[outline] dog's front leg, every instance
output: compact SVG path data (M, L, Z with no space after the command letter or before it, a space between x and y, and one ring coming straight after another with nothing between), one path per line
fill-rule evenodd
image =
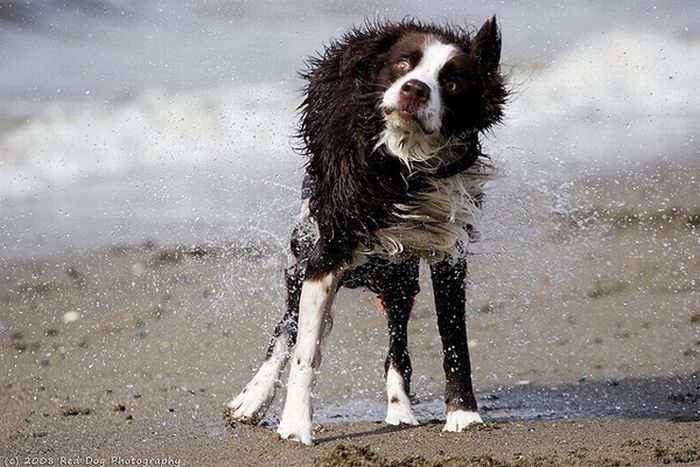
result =
M441 337L444 355L443 365L446 377L446 390L447 420L443 430L457 432L462 431L471 424L482 422L477 410L477 405L472 386L469 354L467 340L465 317L465 295L466 261L460 260L453 264L448 261L443 261L431 266L431 277L433 285L439 332Z
M335 271L318 278L307 278L303 283L299 308L299 322L296 347L291 366L287 391L287 395L282 417L277 431L282 438L298 441L308 445L313 444L311 394L313 387L315 372L320 364L321 357L320 346L322 338L330 329L332 323L330 307L337 290L340 272Z

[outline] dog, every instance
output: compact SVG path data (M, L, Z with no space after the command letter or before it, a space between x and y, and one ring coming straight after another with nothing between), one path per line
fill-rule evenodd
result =
M486 21L476 34L462 28L405 20L401 22L368 23L355 28L307 63L305 97L300 108L300 149L308 158L302 190L303 209L290 241L295 264L286 270L287 312L275 328L263 364L241 393L226 406L231 420L257 424L274 398L280 372L292 357L285 407L277 431L282 438L313 445L311 395L315 373L321 361L320 343L332 326L331 304L339 287L367 287L380 298L387 319L390 343L385 365L388 406L385 422L393 425L418 423L410 407L411 362L407 348L407 324L418 289L419 260L425 259L430 265L439 330L444 352L446 416L445 431L460 432L471 424L481 422L472 385L465 321L466 248L475 237L474 216L481 206L482 187L491 167L480 146L480 135L501 121L508 93L500 70L501 36L495 17Z

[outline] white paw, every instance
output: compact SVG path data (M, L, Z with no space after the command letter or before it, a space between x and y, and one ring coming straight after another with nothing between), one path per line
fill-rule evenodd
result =
M447 412L447 419L443 431L450 432L460 432L465 430L470 425L477 423L484 423L477 411L455 410Z
M410 403L402 403L402 401L391 402L391 400L388 405L385 421L387 424L394 425L399 425L403 424L412 425L418 425L419 423L413 414L410 407Z
M247 423L254 424L259 422L264 416L269 404L274 397L275 393L273 384L272 390L260 390L264 388L253 387L249 384L236 398L226 404L229 416L233 419L242 423Z
M281 438L302 443L306 445L313 445L314 442L312 432L312 427L310 417L307 420L301 419L290 420L290 418L283 415L282 419L278 428L277 432Z
M226 404L228 415L234 420L244 423L255 424L263 418L268 407L275 397L279 375L288 360L287 346L288 338L285 333L277 338L271 354L261 366L253 378L236 398Z
M314 369L309 365L303 366L295 362L291 368L286 400L279 426L277 431L281 438L299 442L309 445L313 445L312 426L311 389L313 385L313 375Z
M387 369L386 380L386 385L388 402L387 411L385 422L392 425L398 425L402 424L415 425L419 424L412 412L409 398L404 389L404 380L402 375L392 366Z
M237 397L225 405L231 418L239 422L255 424L263 418L269 405L275 396L277 372L275 368L270 368L274 365L269 361L264 363L260 370Z

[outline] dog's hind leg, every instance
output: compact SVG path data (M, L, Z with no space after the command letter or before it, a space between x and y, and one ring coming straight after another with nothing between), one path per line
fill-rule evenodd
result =
M268 347L266 359L253 378L236 398L226 404L227 413L234 420L244 423L256 423L263 417L269 405L275 397L277 387L279 383L279 376L287 362L291 351L294 347L296 340L303 272L297 265L286 270L287 300L287 312L275 327Z
M419 290L418 281L418 259L410 259L398 265L389 265L382 269L381 289L379 297L383 305L387 320L389 335L389 349L385 364L386 385L388 405L385 422L392 425L406 424L417 425L418 422L412 412L410 401L410 382L412 371L411 361L407 345L407 327L414 300Z
M460 260L453 263L446 260L431 266L431 272L439 330L443 346L444 358L443 365L446 377L446 389L447 421L442 431L462 431L470 424L482 422L477 410L477 405L472 386L470 362L467 341L465 317L465 295L466 261Z

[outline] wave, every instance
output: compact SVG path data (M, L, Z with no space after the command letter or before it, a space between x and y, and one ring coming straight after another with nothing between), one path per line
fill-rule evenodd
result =
M700 40L682 40L674 36L645 32L613 31L586 39L546 66L526 66L515 69L511 79L514 89L513 101L507 112L509 117L504 126L504 139L513 139L531 158L563 161L613 163L648 160L659 157L670 158L698 153L695 137L700 129L700 100L697 96L697 71L700 67Z
M251 175L271 170L295 171L303 162L290 148L300 95L279 85L245 85L183 92L148 90L117 104L91 105L71 105L55 102L30 115L6 121L0 136L0 197L19 197L40 192L47 187L66 186L89 180L112 178L135 171L162 174L172 170L213 163L225 166L233 174ZM696 93L696 70L700 68L700 43L660 34L617 31L587 39L547 65L529 63L513 67L509 75L514 94L507 111L507 120L485 144L503 160L524 156L535 160L614 163L698 152L694 138L700 128L700 107Z
M298 165L300 159L292 154L290 143L294 130L294 115L300 99L294 93L268 86L242 86L226 89L209 89L176 94L158 90L145 91L131 99L114 105L92 106L68 106L57 103L49 105L35 115L21 119L15 118L0 135L0 196L19 196L34 193L47 186L68 185L82 181L113 177L135 171L151 171L155 174L209 163L226 164L232 172L246 173L268 170L273 167Z

